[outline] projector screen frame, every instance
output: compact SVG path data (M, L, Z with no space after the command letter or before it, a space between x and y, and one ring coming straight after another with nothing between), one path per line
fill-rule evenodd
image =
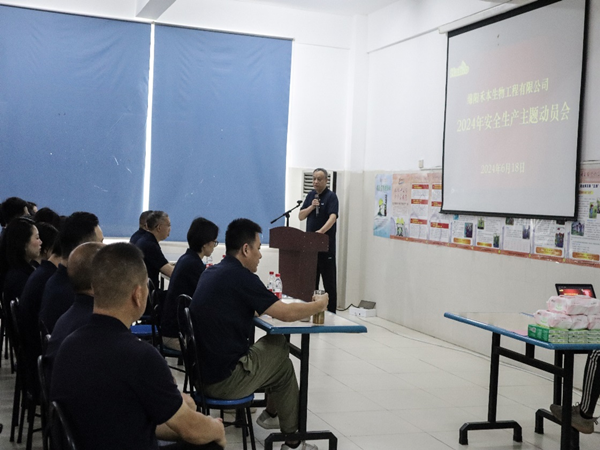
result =
M579 113L577 129L577 141L575 175L575 185L573 190L574 200L573 215L547 215L520 213L500 211L496 212L444 209L444 195L446 187L444 166L446 158L446 136L448 97L448 86L450 63L450 41L452 37L480 28L557 3L563 0L538 0L537 2L531 3L474 23L447 32L446 88L444 111L443 146L442 163L442 204L440 212L444 214L455 215L465 215L499 217L510 217L532 219L541 219L561 221L576 221L579 204L578 194L580 180L581 152L585 89L587 65L587 59L589 24L589 13L590 1L582 0L584 4L584 22L582 50L581 79L581 86L579 96Z

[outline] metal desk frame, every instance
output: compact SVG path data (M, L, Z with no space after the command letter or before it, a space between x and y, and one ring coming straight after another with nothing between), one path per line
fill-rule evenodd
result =
M255 326L263 330L268 334L286 335L289 339L290 334L301 334L301 343L300 348L290 342L290 353L300 360L299 403L298 432L292 434L272 433L265 440L265 450L273 450L273 442L283 442L287 440L329 440L329 450L337 450L337 438L331 431L307 431L308 389L309 362L310 350L310 335L320 333L362 333L367 332L366 327L355 323L326 311L324 325L314 325L309 322L299 322L285 323L269 317L262 316L254 319Z
M515 420L500 421L496 420L500 356L514 360L552 374L554 379L553 403L562 405L562 425L547 409L540 409L536 410L535 433L543 434L543 418L561 425L561 450L579 450L579 432L570 426L571 420L573 393L573 377L574 355L600 349L600 344L555 344L530 338L514 331L465 317L468 313L453 313L445 312L444 317L474 326L492 332L488 413L487 421L465 423L459 430L459 444L468 445L468 431L473 430L513 429L513 441L522 442L522 428ZM519 341L525 342L525 353L519 353L501 346L501 336L506 336ZM535 346L555 351L554 365L535 358ZM510 313L497 313L506 315Z

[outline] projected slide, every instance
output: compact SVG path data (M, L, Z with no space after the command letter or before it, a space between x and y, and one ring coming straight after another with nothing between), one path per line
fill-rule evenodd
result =
M584 1L575 0L555 3L449 37L443 179L443 212L452 212L569 218L575 215L576 182L585 14Z

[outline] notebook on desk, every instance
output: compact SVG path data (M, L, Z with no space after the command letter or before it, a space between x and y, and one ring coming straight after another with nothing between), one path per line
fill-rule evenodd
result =
M586 295L593 298L596 298L595 292L592 284L565 284L559 283L555 284L556 290L558 295L567 295L565 296L574 295Z

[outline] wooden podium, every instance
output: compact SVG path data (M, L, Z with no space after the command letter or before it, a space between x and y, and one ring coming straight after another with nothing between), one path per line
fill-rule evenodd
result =
M270 247L279 249L279 269L284 287L283 292L287 295L306 301L311 301L316 282L317 258L318 253L328 251L329 235L312 232L304 232L296 228L288 227L278 227L270 229Z

